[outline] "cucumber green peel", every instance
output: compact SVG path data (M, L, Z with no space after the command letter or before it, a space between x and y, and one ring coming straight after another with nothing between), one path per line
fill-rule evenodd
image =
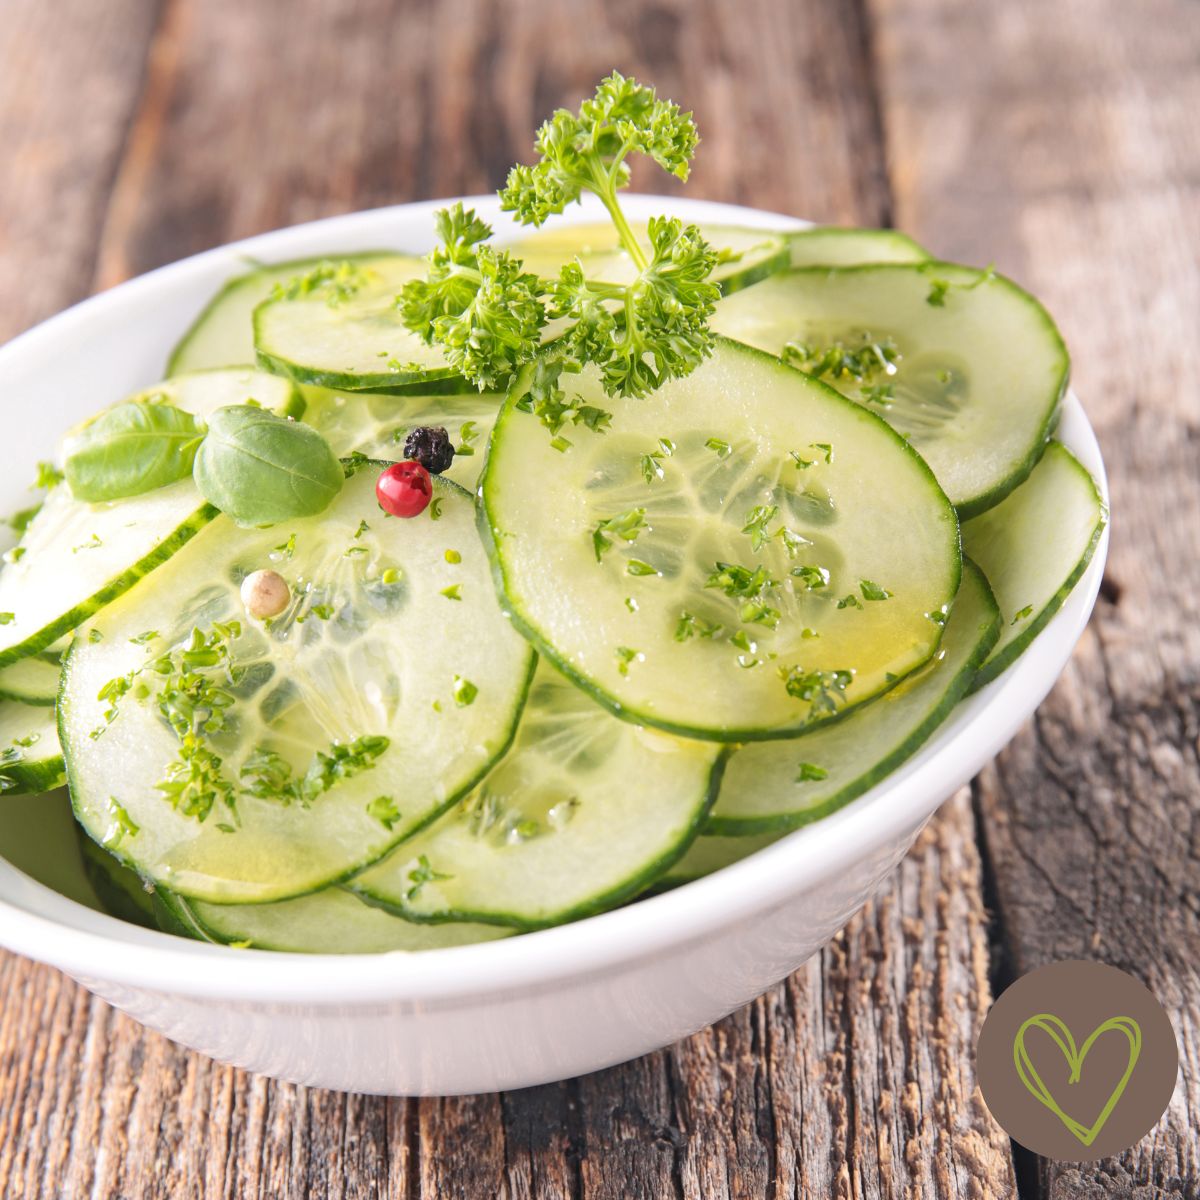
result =
M340 279L328 276L329 263L319 265L308 275L282 286L280 292L261 303L253 313L254 342L259 366L302 383L343 390L383 391L405 388L426 392L449 385L456 392L470 389L439 348L428 345L402 323L396 309L396 297L405 284L424 275L425 261L410 255L388 254L370 258L349 259L335 266L349 268Z
M330 261L328 257L317 257L261 265L229 279L205 306L171 352L164 374L168 377L195 370L247 364L255 361L253 314L258 305L269 299L276 286L282 286L299 276L308 275ZM333 255L334 261L354 263L387 255L384 251Z
M509 399L495 428L481 487L480 524L492 555L497 582L514 622L557 667L617 715L686 736L730 742L790 736L882 691L934 654L961 569L957 519L925 464L893 431L867 410L761 352L724 341L701 370L621 409L604 437L582 437L564 453ZM585 400L600 389L586 372L576 383Z
M963 525L964 548L984 569L993 585L1003 620L999 639L980 669L975 682L976 689L996 678L1025 651L1058 610L1086 571L1108 521L1107 509L1092 477L1064 445L1053 440L1031 476L997 507Z
M342 888L334 887L295 899L256 905L215 905L163 892L162 899L176 925L173 931L214 943L281 952L329 954L365 954L424 951L489 941L508 936L509 931L493 927L463 923L437 926L413 924L369 905Z
M189 478L146 494L95 506L74 499L65 483L54 487L19 541L20 556L0 573L0 659L0 668L49 647L161 565L213 519L217 511L204 501ZM251 399L287 415L299 415L304 401L291 384L247 367L191 373L165 382L144 393L163 396L178 407L204 420L217 409Z
M744 747L732 757L706 833L741 836L776 833L814 822L844 806L896 770L923 745L970 688L976 672L1000 634L1000 612L983 573L967 559L961 584L936 657L886 694L843 719L795 739Z
M701 825L715 797L727 752L713 744L673 738L614 718L544 663L536 676L514 748L474 792L432 826L399 846L390 857L352 880L350 887L366 900L414 921L477 921L531 929L567 922L617 905L642 891L684 852Z
M822 266L833 267L886 262L919 262L929 260L930 254L907 235L891 230L827 226L818 226L788 234L791 267Z
M39 653L17 661L6 667L0 669L0 700L16 701L28 705L47 707L54 706L59 685L60 665L57 659L53 661Z
M375 471L364 466L348 479L339 499L324 514L277 529L240 531L221 516L158 574L153 586L136 589L104 610L75 640L66 660L58 710L75 814L98 843L157 885L208 901L259 903L315 891L360 870L433 819L473 787L510 745L527 689L534 656L500 613L475 529L470 494L435 478L435 504L414 520L387 519L375 503ZM265 567L279 572L290 587L290 605L267 626L247 618L238 590L247 574Z
M799 268L771 277L751 291L722 301L712 322L715 331L775 354L815 375L890 422L921 453L964 520L994 506L1025 479L1042 454L1056 421L1069 372L1068 353L1051 318L1035 299L999 274L940 262Z
M52 709L10 701L0 701L0 795L40 794L61 786L64 780L63 756L60 750L55 715Z

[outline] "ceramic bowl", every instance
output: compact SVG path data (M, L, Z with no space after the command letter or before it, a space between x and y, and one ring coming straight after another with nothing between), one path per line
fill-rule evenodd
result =
M1064 668L1093 608L1106 557L1107 533L1084 578L1032 647L1006 674L962 704L917 757L845 809L708 878L601 916L504 941L413 955L323 957L232 949L183 940L125 924L84 906L0 859L0 944L60 969L111 1003L174 1040L218 1059L289 1081L365 1093L456 1094L514 1088L591 1072L669 1044L738 1008L798 967L840 929L874 892L937 808L984 765L1031 715ZM0 382L11 414L0 449L0 512L27 505L32 462L52 456L62 433L81 418L160 377L170 348L214 291L249 260L269 262L383 247L422 252L429 248L435 203L420 203L333 218L264 235L204 253L120 285L53 318L0 349ZM770 228L801 227L795 219L731 206L653 197L629 197L631 217L669 211L693 220ZM1059 434L1105 488L1100 450L1077 399L1069 397ZM500 229L508 225L492 196L472 201ZM586 206L570 214L577 221L601 216Z

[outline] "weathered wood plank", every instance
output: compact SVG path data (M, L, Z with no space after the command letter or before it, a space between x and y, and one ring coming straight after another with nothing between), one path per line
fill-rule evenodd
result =
M979 1109L970 1072L974 1037L988 1001L985 926L971 808L960 798L938 819L876 903L816 960L751 1007L672 1049L584 1080L509 1095L419 1102L368 1100L287 1087L221 1068L145 1032L44 969L0 958L0 1011L0 1194L120 1197L487 1196L539 1197L975 1196L1012 1194L1013 1174L1007 1144ZM705 139L689 194L756 204L829 220L884 221L891 205L859 9L832 0L638 3L454 0L447 3L312 0L308 3L166 0L141 101L115 182L95 278L102 285L206 246L286 223L382 203L491 188L529 147L533 125L557 103L573 102L613 64L654 81L695 108Z
M157 0L113 0L102 5L75 0L50 5L34 0L6 0L0 19L0 135L4 164L0 207L0 343L87 294L91 284L100 221L140 87L146 47L156 19Z
M969 5L879 0L877 40L891 156L898 165L896 211L905 225L946 255L996 263L1033 288L1058 318L1074 355L1074 380L1103 443L1112 485L1113 537L1105 596L1074 664L1036 719L977 784L1011 962L1018 973L1059 957L1094 956L1136 973L1170 1010L1187 1064L1168 1115L1152 1136L1127 1155L1092 1166L1040 1166L1042 1187L1056 1198L1195 1193L1200 1175L1200 1081L1194 1073L1200 1036L1200 902L1200 780L1197 735L1200 725L1200 403L1200 290L1194 265L1200 255L1200 149L1195 118L1200 109L1200 30L1193 7L1179 0L1150 0L1133 8L1118 3Z

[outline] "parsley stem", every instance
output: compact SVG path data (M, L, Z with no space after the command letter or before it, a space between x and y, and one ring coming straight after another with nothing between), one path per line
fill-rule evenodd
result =
M635 263L639 273L644 272L648 266L649 262L617 201L615 192L598 190L597 193L608 212L617 230L621 243Z

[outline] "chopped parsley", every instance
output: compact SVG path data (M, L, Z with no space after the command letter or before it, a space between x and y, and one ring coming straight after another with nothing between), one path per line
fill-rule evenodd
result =
M340 782L375 768L376 760L390 747L390 739L380 735L365 735L348 744L333 741L326 751L317 751L302 776L296 777L290 763L275 751L263 746L258 747L248 756L239 773L240 782L248 794L288 806L294 803L306 808Z
M135 822L122 804L115 797L109 796L108 807L114 822L114 826L102 840L105 847L114 848L119 846L126 836L132 838L137 837L140 832L140 826Z
M410 901L415 900L426 885L433 882L451 880L455 876L448 874L440 873L433 869L426 855L419 855L417 862L417 866L408 873L408 879L412 885L405 893L406 900Z
M723 460L729 457L732 452L732 448L730 443L722 439L715 437L711 437L706 440L704 444L706 448L714 452L719 460Z
M764 546L771 536L767 530L767 526L778 514L779 510L778 505L758 505L751 509L745 519L741 532L750 536L752 551L757 552Z
M640 660L641 656L638 651L628 647L620 646L616 648L615 653L618 663L618 672L623 676L627 676L629 672L629 666L634 662Z
M897 347L890 339L876 339L864 331L854 339L855 345L838 339L826 346L788 341L783 348L782 356L785 362L819 379L825 378L835 382L852 381L860 385L867 385L882 377L895 375L900 357Z
M662 459L673 456L676 449L676 443L669 438L658 438L657 449L641 455L639 462L640 471L646 483L651 485L656 479L662 481L665 476Z
M0 612L0 626L9 625L15 621L15 614L12 612L6 611L4 612Z
M674 639L678 642L684 642L694 637L713 639L722 632L723 627L719 624L700 618L685 610L680 615L674 634Z
M862 579L859 582L860 590L864 599L870 602L884 601L892 597L892 593L870 580Z
M296 533L291 533L286 541L274 547L269 556L272 561L277 562L291 560L294 555L296 547Z
M638 507L599 521L593 530L591 535L593 548L597 562L602 561L603 554L612 547L614 537L629 543L635 541L642 531L647 528L645 507Z
M1027 605L1015 613L1010 625L1015 625L1031 616L1034 610L1032 605Z
M278 283L273 287L270 298L274 300L299 300L311 297L321 297L329 307L336 308L354 296L371 278L374 273L348 260L336 261L326 260L304 273L295 276L286 283Z
M460 552L454 549L447 549L444 553L444 558L445 562L452 565L456 565L462 563L462 556Z
M471 456L475 454L475 449L471 444L478 435L477 424L474 420L467 420L462 423L459 430L459 444L455 452L458 457Z
M458 707L466 707L472 704L478 695L478 687L468 680L455 674L453 682L452 693L455 702Z
M382 824L389 833L400 820L402 815L393 798L386 795L379 795L367 805L367 814Z
M837 711L839 704L844 703L846 690L853 679L854 672L848 669L832 670L807 670L799 666L780 668L779 673L788 695L811 705L807 720L830 715Z
M629 575L639 577L657 576L661 574L656 568L642 560L631 558L626 561L626 570Z
M855 594L849 593L838 601L836 606L839 610L851 607L859 609L863 609L863 604Z
M461 585L456 583L440 590L440 595L454 601L462 601L461 590Z
M820 781L828 778L828 770L810 762L803 762L799 764L795 782L799 783Z

